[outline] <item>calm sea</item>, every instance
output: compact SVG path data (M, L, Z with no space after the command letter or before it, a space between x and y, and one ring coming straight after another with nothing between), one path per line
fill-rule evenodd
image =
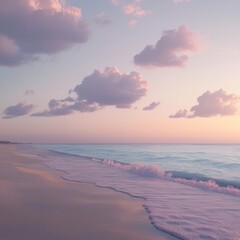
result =
M45 156L49 158L48 167L64 171L63 178L75 181L90 182L102 187L108 187L138 197L145 199L145 207L154 226L175 236L180 239L197 240L213 239L218 240L240 240L240 145L219 145L145 144L122 144L118 145L98 144L65 144L49 145L36 145L34 147L52 150ZM54 156L55 151L62 154ZM84 156L82 158L76 156Z

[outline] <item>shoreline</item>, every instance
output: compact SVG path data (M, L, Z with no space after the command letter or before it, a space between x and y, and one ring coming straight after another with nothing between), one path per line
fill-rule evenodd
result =
M41 165L47 160L40 156L35 156L19 150L19 146L12 144L0 144L0 150L1 154L0 159L1 166L0 171L0 198L1 203L0 208L2 215L0 222L0 237L6 240L12 240L17 238L28 239L64 240L69 239L73 240L82 239L90 240L95 239L102 239L106 240L111 239L120 240L127 239L169 240L178 239L158 230L151 224L141 199L137 199L121 193L109 189L98 187L93 184L68 181L61 178L60 172L48 168Z

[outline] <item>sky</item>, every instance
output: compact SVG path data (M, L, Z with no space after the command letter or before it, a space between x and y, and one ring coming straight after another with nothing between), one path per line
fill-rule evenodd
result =
M64 0L1 0L0 11L0 140L39 143L240 143L240 46L239 16L240 0L223 1L215 0Z

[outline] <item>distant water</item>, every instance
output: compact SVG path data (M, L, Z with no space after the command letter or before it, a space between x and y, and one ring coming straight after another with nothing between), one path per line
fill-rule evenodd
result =
M49 150L65 154L60 158L53 158L47 165L49 167L65 171L64 178L70 180L76 181L91 182L99 186L112 188L129 194L133 196L141 197L146 200L145 205L152 222L156 227L169 233L181 239L192 240L240 240L240 145L164 145L152 144L106 145L83 145L37 145L37 147L45 148ZM81 156L88 157L84 159L72 156Z

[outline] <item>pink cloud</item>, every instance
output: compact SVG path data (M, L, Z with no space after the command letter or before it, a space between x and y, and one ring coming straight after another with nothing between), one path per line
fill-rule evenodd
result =
M105 68L104 72L100 72L99 70L95 70L92 74L84 78L81 84L76 86L74 90L77 94L79 100L85 100L90 103L97 103L100 105L111 105L119 107L129 107L135 102L145 95L147 91L147 82L142 79L140 75L136 72L126 73L121 74L117 68L109 67Z
M0 65L11 66L15 66L37 59L42 54L51 54L60 52L69 48L76 44L86 42L88 35L88 28L86 23L81 20L81 10L76 7L63 4L63 1L57 0L2 0L0 7L0 15L1 19L0 24L0 46Z
M125 14L128 15L139 17L145 16L146 15L150 12L144 9L140 6L141 0L111 0L112 4L113 4L120 7Z
M219 91L213 92L208 91L203 94L197 98L198 104L194 106L190 109L190 113L189 114L187 110L179 110L176 114L172 115L170 115L170 118L186 118L203 117L224 116L229 116L237 114L239 112L239 108L238 105L240 101L240 96L233 94L227 94L224 90L220 89Z
M75 87L70 93L75 93L77 97L76 98L68 97L64 99L57 100L53 98L49 103L49 107L46 111L38 112L31 115L34 116L52 116L67 115L71 114L75 112L94 112L103 108L107 106L113 106L119 108L129 108L137 101L146 94L147 90L147 82L141 78L139 74L135 72L127 73L121 73L117 68L111 67L107 67L103 72L96 70L90 75L85 77L80 84Z
M144 107L143 110L153 110L159 106L160 104L160 102L153 102L151 103L147 106Z
M20 53L20 52L17 46L13 40L5 36L0 34L0 65L13 66L20 64L24 58L24 55Z
M50 100L48 104L48 109L41 112L37 112L31 115L34 116L50 117L53 116L61 116L73 114L75 111L82 112L93 112L98 110L102 108L97 104L96 103L90 104L85 101L79 101L79 100L68 97L69 98L57 100L55 99Z
M130 15L137 16L139 17L144 16L148 14L148 11L145 10L140 7L139 4L142 1L136 0L133 2L122 6L122 8L125 14Z
M184 110L181 109L174 114L169 116L171 118L188 118L188 112L185 108Z
M154 45L149 45L144 48L140 53L134 56L134 60L135 64L142 66L163 67L184 67L189 59L189 54L198 52L202 47L199 36L190 31L187 26L183 25L177 29L164 31L162 36L158 42Z
M2 117L6 119L13 118L29 114L33 109L35 106L32 104L19 103L19 104L12 106L7 107L3 112L3 114L6 116Z

